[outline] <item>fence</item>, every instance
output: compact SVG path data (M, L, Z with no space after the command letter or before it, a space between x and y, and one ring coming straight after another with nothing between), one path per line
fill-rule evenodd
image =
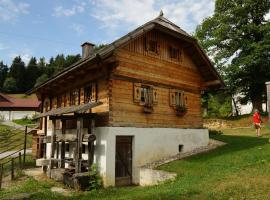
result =
M15 171L23 169L26 165L27 147L29 144L27 137L28 133L28 129L29 130L27 126L25 126L24 133L22 131L24 130L18 129L12 129L11 128L12 132L9 136L2 135L2 137L0 141L0 146L2 151L0 153L0 189L2 188L3 178L10 175L12 181L13 180L15 179ZM19 142L21 143L16 144L18 140L18 134L20 137L20 134L24 134L24 140ZM8 140L4 140L6 139L3 137L8 137Z

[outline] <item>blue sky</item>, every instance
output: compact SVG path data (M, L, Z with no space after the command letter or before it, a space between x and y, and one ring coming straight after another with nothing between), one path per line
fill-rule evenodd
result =
M62 53L66 54L76 54L81 53L81 44L86 41L98 44L111 42L140 25L158 16L161 9L163 10L164 16L172 21L188 32L193 33L196 27L204 18L213 14L214 8L214 0L116 0L27 0L23 1L15 0L0 0L0 61L9 64L15 56L20 55L27 64L32 55L38 58L44 56L48 62L49 57Z

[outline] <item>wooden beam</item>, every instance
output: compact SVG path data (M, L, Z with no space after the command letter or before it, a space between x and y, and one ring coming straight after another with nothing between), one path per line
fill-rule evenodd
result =
M64 163L65 155L65 141L62 141L61 144L61 168L64 168L65 166L65 161ZM66 133L66 120L61 120L62 124L62 135L65 135Z
M51 149L50 156L49 171L49 175L51 178L51 170L53 167L53 163L52 159L54 158L55 150L55 136L56 124L56 120L52 120L52 129L51 144Z
M82 150L82 140L83 124L83 118L79 117L77 119L77 139L76 146L74 154L75 171L75 173L80 173L81 171L81 166Z
M221 81L219 80L212 80L214 81L209 81L205 83L205 86L207 86L220 85L221 83Z
M95 123L95 119L94 121L92 118L90 127L91 131L90 129L91 132L89 137L88 138L88 169L90 172L91 168L92 164L93 164L94 156L94 142L96 138L94 134Z

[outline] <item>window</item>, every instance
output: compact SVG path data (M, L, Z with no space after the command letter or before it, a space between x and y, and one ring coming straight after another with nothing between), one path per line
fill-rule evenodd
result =
M146 106L151 107L153 106L153 95L152 88L148 86L142 86L141 89L141 103Z
M76 105L76 101L78 97L79 93L78 94L78 90L73 90L70 94L70 105Z
M153 111L153 105L155 105L157 104L158 96L157 89L150 85L142 85L139 83L134 83L134 102L139 104L140 105L144 106L144 112L148 112L149 113Z
M158 53L158 45L157 41L151 40L149 40L148 45L148 50L155 53Z
M60 95L58 96L57 97L57 108L60 108L62 105L62 96Z
M187 97L184 92L184 91L172 89L170 89L170 106L174 107L177 113L177 115L182 115L186 113L187 111Z
M96 102L96 85L97 84L93 83L89 85L84 88L84 103L95 102Z
M177 48L175 48L171 46L169 48L169 52L170 58L177 60L180 60L180 50Z

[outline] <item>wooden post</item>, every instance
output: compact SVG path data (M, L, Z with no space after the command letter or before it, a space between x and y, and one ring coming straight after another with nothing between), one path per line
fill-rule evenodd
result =
M19 152L19 168L21 169L22 168L21 157L21 152Z
M45 117L44 120L45 120L44 123L44 135L47 136L47 117ZM43 148L44 146L43 153L43 157L46 158L47 157L46 150L46 145L48 144L44 143L44 144Z
M75 173L80 173L81 171L81 167L82 151L82 137L83 123L83 119L82 117L78 117L77 120L77 140L76 145L74 158L75 166Z
M62 141L61 146L61 168L64 168L65 166L65 159L64 161L65 157L65 141ZM66 120L62 120L62 135L64 136L66 132Z
M51 143L51 150L50 155L49 170L49 175L51 178L51 170L53 167L53 159L51 158L54 158L55 152L55 141L56 137L55 136L56 124L56 120L54 119L52 119L52 128Z
M91 140L93 139L89 137L88 140L88 169L90 172L91 168L92 163L93 165L94 151L94 140ZM91 124L90 131L87 132L90 132L91 135L94 135L95 120L93 119L91 119Z
M23 162L25 165L26 148L27 140L27 126L25 126L25 132L24 139L24 143L23 156Z
M0 163L0 191L2 187L2 183L3 171L3 164Z
M12 158L11 161L11 180L14 180L14 158Z

